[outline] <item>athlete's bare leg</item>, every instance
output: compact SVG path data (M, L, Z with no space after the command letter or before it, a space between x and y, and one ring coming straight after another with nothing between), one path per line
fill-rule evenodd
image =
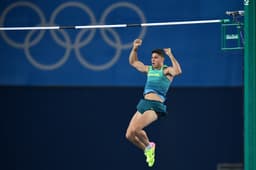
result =
M139 148L143 150L144 151L147 146L148 146L150 142L146 133L143 129L150 124L156 120L157 120L157 114L152 110L148 110L142 114L138 112L136 112L131 120L126 133L126 138Z

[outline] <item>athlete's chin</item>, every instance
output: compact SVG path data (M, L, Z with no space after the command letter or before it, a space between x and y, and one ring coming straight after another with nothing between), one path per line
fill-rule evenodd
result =
M156 64L152 64L153 69L154 68L158 68L159 66Z

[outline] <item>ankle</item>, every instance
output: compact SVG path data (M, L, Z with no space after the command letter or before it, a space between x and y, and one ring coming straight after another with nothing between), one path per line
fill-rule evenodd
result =
M148 142L150 143L146 146L145 150L148 149L152 148L155 144L154 142Z

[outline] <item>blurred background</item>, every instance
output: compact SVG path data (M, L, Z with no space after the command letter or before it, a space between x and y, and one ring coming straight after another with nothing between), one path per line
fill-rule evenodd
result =
M142 97L146 76L138 72L128 64L128 58L133 40L139 37L144 41L138 52L139 59L146 64L150 65L151 51L155 48L172 48L173 54L180 63L183 71L182 75L175 78L169 91L166 102L169 114L167 118L161 119L147 128L150 138L157 143L156 163L152 169L166 169L185 170L189 169L206 170L216 170L221 163L235 164L243 162L243 50L233 50L225 51L221 50L221 23L211 24L183 25L160 27L76 30L48 31L0 31L0 88L1 158L0 169L30 170L107 169L148 169L143 153L125 140L125 132L131 117L136 110L136 104ZM216 0L205 1L199 0L191 1L187 0L129 1L91 1L67 1L63 0L49 1L24 1L2 0L0 4L0 26L79 25L112 24L127 24L157 22L201 20L231 18L225 14L226 11L243 10L243 1L226 1ZM166 64L171 65L170 61L166 57Z

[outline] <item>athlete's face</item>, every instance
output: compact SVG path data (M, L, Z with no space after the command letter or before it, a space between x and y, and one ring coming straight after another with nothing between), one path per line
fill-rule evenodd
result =
M161 68L164 62L164 58L160 55L157 53L152 53L151 61L152 63L153 68Z

